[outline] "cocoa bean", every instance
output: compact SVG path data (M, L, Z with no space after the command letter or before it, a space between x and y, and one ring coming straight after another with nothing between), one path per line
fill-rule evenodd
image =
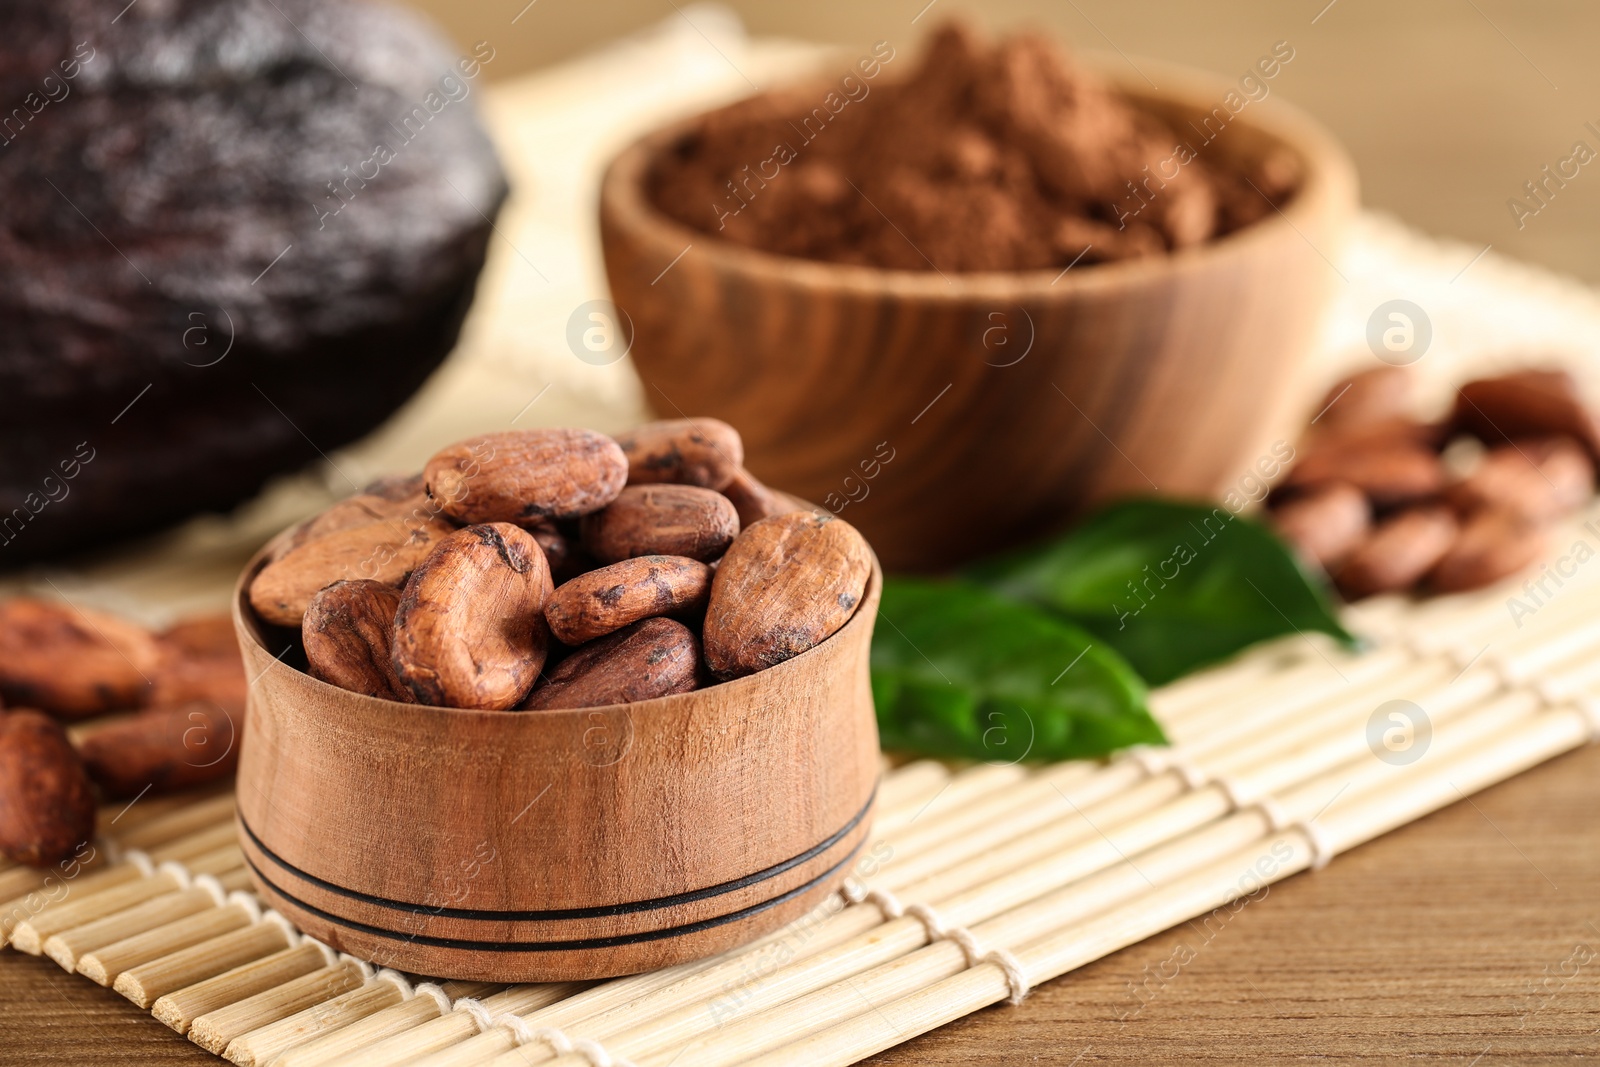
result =
M746 470L741 467L720 491L734 504L742 529L763 519L801 509L796 501L767 487Z
M1330 482L1345 482L1363 491L1377 508L1390 507L1435 496L1446 486L1446 471L1437 454L1430 449L1399 441L1378 441L1352 446L1319 442L1290 471L1285 483L1289 488L1302 489Z
M525 711L594 707L627 703L691 691L698 687L699 644L692 631L677 621L658 617L644 620L582 646L555 666L521 706Z
M629 462L628 484L677 483L719 490L725 488L741 468L744 453L741 436L731 425L711 417L651 422L615 438Z
M158 707L174 707L196 700L218 705L234 713L243 713L248 685L236 634L230 616L214 615L182 621L157 635L160 658L149 703Z
M675 555L707 562L721 556L741 530L737 513L731 501L711 489L681 485L628 486L608 507L582 520L581 535L585 547L602 565L641 555Z
M268 564L253 579L249 592L250 605L263 620L275 625L299 627L313 594L338 580L370 579L399 587L423 558L456 529L451 523L437 518L418 521L375 521L329 533L304 542Z
M1331 482L1320 486L1284 503L1271 512L1270 521L1275 530L1307 559L1330 569L1356 548L1371 528L1371 509L1365 496L1354 486L1341 482Z
M1472 472L1448 491L1450 502L1463 512L1491 509L1504 510L1534 523L1555 519L1576 510L1592 496L1595 467L1581 447L1569 437L1551 437L1516 441L1491 449Z
M1411 587L1434 567L1450 548L1458 533L1458 522L1447 508L1436 505L1425 505L1404 510L1380 523L1346 560L1337 572L1336 582L1348 598L1355 599L1382 592L1398 591Z
M539 520L571 518L597 511L615 499L628 477L628 460L613 439L586 429L546 429L495 432L473 437L447 447L429 459L424 472L428 495L447 515L461 523L509 522L536 525Z
M396 672L422 704L503 711L516 706L532 688L548 654L549 634L542 612L553 590L547 563L533 535L510 523L472 525L443 539L406 582L395 617L392 656Z
M707 564L685 557L654 555L635 557L588 572L556 588L544 612L554 637L568 645L578 645L648 617L670 615L703 608L708 598L712 572Z
M63 860L94 836L95 802L88 776L60 723L32 710L0 712L0 854L25 865L44 867Z
M1484 587L1523 570L1541 558L1548 549L1548 538L1544 527L1522 515L1497 509L1488 509L1476 513L1466 520L1449 549L1428 574L1428 584L1437 592L1462 591Z
M369 485L359 493L339 501L322 512L299 524L274 550L272 558L277 559L310 540L343 530L380 521L391 521L410 525L438 517L438 508L427 498L420 474L378 480Z
M235 771L238 760L238 733L243 721L228 709L197 702L186 705L148 709L125 719L97 727L81 739L78 747L89 775L108 797L118 798L173 791L227 778Z
M1335 383L1317 406L1313 429L1327 430L1369 427L1407 418L1413 403L1414 381L1412 373L1408 368L1396 366L1379 366L1353 375Z
M147 704L160 656L155 635L135 624L97 610L30 598L13 598L0 604L0 693L10 704L39 708L65 718L82 718L114 710L133 708Z
M554 583L559 586L591 568L592 562L575 537L570 537L552 523L544 523L528 529L544 552Z
M713 580L703 634L707 665L720 678L732 678L762 670L808 650L829 637L848 621L863 597L871 571L871 553L863 538L851 525L832 516L813 512L793 512L760 521L741 533L719 563Z
M339 581L320 590L311 601L302 623L302 642L312 676L352 692L405 703L416 703L409 687L401 681L393 665L391 644L401 592L393 587L369 580Z
M1524 437L1568 435L1582 444L1593 459L1600 460L1600 423L1585 405L1575 380L1567 372L1555 369L1536 369L1469 382L1459 388L1452 416L1454 427L1492 443Z

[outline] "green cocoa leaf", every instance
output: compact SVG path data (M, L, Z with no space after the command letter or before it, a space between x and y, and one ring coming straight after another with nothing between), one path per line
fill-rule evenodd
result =
M1320 581L1309 576L1286 545L1262 525L1217 506L1166 500L1133 500L1106 508L1058 541L975 567L970 576L996 593L1039 606L1082 627L1119 652L1152 685L1160 685L1267 638L1293 633L1323 632L1351 644L1354 640L1338 621Z
M872 647L872 685L883 746L929 755L1008 762L1096 757L1136 743L1165 744L1163 733L1146 708L1144 684L1122 658L1103 642L1033 606L1012 601L970 583L893 578L886 580Z

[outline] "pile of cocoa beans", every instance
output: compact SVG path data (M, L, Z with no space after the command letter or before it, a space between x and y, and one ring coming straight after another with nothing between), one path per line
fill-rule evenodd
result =
M1270 522L1307 559L1325 568L1347 599L1410 589L1441 593L1481 588L1517 573L1545 556L1551 525L1591 500L1600 453L1600 423L1583 402L1573 377L1558 369L1533 369L1468 382L1458 389L1452 410L1442 421L1423 421L1413 417L1413 378L1405 367L1383 367L1348 378L1332 387L1307 434L1302 456L1269 497Z
M847 622L864 595L872 564L868 545L848 523L766 488L743 468L743 443L734 428L712 418L655 422L615 438L584 429L514 430L483 434L446 447L430 459L421 475L376 483L286 534L249 585L249 602L264 623L298 629L308 673L345 690L393 701L464 709L533 711L627 703L680 693L763 670L816 646Z
M0 602L0 785L0 854L27 865L48 866L64 859L94 834L97 799L132 798L197 785L231 775L237 762L236 732L242 727L247 684L231 619L223 616L197 618L157 633L108 613L59 601L20 597Z

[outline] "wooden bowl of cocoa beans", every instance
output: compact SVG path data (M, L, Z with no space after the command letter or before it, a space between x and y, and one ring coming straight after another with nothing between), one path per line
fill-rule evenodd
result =
M872 551L850 524L761 485L743 469L739 434L716 420L673 420L613 438L582 429L487 433L440 450L420 476L382 481L273 539L244 570L235 593L235 620L252 683L238 779L240 839L258 892L307 933L364 959L420 974L501 982L589 979L659 968L743 944L821 904L866 855L880 764L867 661L882 576Z
M763 95L657 130L620 152L603 179L598 217L615 318L652 400L720 417L747 429L747 464L759 476L836 510L862 530L891 570L940 570L1047 534L1109 498L1136 493L1210 497L1235 480L1287 421L1326 302L1341 278L1335 265L1357 199L1353 167L1325 129L1275 97L1247 98L1238 83L1138 59L1159 90L1121 62L1105 76L1142 124L1159 120L1169 133L1080 218L1060 205L1079 202L1062 191L1051 216L1006 176L1038 131L1010 111L1004 87L1025 64L1014 63L988 77L983 55L936 43L922 69L895 83L908 59L865 58L843 76ZM1220 220L1209 238L1195 241L1178 209L1162 247L1130 241L1136 224L1173 204L1179 180L1210 165ZM1036 177L1093 169L1098 153L1071 154L1071 134L1056 165L1037 153ZM1258 90L1291 60L1288 46L1249 69ZM925 169L898 176L895 168L918 153L934 153ZM998 117L959 112L963 99L1002 109ZM1005 240L1016 255L988 255ZM971 74L952 89L952 69Z

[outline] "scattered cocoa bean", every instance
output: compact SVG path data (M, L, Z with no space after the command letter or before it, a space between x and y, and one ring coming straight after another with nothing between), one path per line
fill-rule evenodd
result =
M706 663L719 678L734 678L764 669L811 649L848 622L864 595L871 572L871 551L853 526L830 515L796 511L758 522L740 534L723 556L713 579L703 636Z
M1458 533L1458 523L1448 508L1435 505L1424 505L1402 511L1377 525L1362 544L1351 553L1336 574L1336 582L1348 598L1357 599L1370 595L1409 588L1431 570L1450 549Z
M399 586L440 541L455 531L453 524L435 517L416 521L374 521L328 533L302 543L266 565L253 579L249 592L250 605L265 622L298 628L312 596L320 589L338 580L368 579Z
M742 528L747 527L763 519L801 509L797 503L790 498L767 487L746 470L741 467L720 491L734 504Z
M1544 528L1525 516L1497 509L1478 511L1465 521L1450 548L1428 574L1428 584L1437 592L1465 591L1490 585L1527 567L1543 556L1548 547L1548 537Z
M480 435L446 447L428 461L424 473L428 494L445 513L460 523L508 522L531 525L548 518L571 518L597 511L615 499L628 477L628 461L616 442L602 434L578 428L504 431Z
M1305 557L1330 570L1360 543L1371 529L1371 509L1364 494L1354 486L1341 482L1330 482L1314 488L1276 508L1271 514L1271 522L1277 532Z
M1333 384L1317 407L1312 429L1329 430L1368 427L1407 419L1413 404L1414 380L1409 368L1394 366L1379 366L1353 375Z
M709 594L712 571L705 563L679 556L650 555L630 558L586 573L556 588L544 612L554 637L568 645L579 645L645 618L675 614L704 607Z
M20 710L0 714L0 853L16 862L37 867L49 866L71 855L76 848L93 837L95 825L95 801L84 766L59 723L36 711Z
M583 520L580 531L585 548L601 563L607 564L640 555L675 555L707 562L723 554L738 534L741 526L733 502L713 490L685 485L627 486L609 506Z
M148 789L153 793L168 792L226 778L235 771L238 759L237 735L242 722L228 709L197 702L182 706L151 708L121 720L100 726L80 739L78 748L89 775L110 798L139 796Z
M214 615L182 621L157 635L160 658L149 703L158 707L175 707L194 700L215 704L235 713L243 713L248 685L236 634L230 616Z
M160 657L156 637L142 627L106 613L61 602L19 597L0 603L0 693L10 704L38 708L72 720L147 703Z
M1581 447L1569 437L1550 437L1515 441L1491 449L1465 479L1450 488L1448 498L1462 512L1492 508L1507 511L1535 523L1555 519L1574 511L1590 498L1594 485L1595 467Z
M469 526L443 539L406 582L395 618L392 655L395 671L423 704L504 711L517 705L534 685L548 653L549 633L542 612L553 590L548 565L536 540L524 530L507 522Z
M640 621L582 646L555 666L521 706L525 711L593 707L635 702L690 691L698 687L699 642L686 626L673 620L658 617Z
M1592 459L1600 460L1600 423L1584 403L1576 381L1563 369L1524 370L1499 377L1475 380L1460 387L1451 419L1456 428L1491 442L1527 437L1562 435L1574 438L1586 448Z
M697 418L651 422L615 438L629 462L628 484L668 483L685 484L717 490L723 490L740 470L743 459L742 439L733 427L717 419Z
M1433 497L1445 489L1446 471L1437 454L1430 449L1399 441L1378 441L1355 446L1345 443L1318 442L1290 471L1285 483L1289 488L1302 489L1330 482L1346 482L1365 493L1376 507L1385 508Z
M409 686L401 681L393 664L391 643L401 593L393 587L369 580L339 581L320 590L311 600L302 622L302 641L312 676L344 689L374 697L406 703L416 703Z

